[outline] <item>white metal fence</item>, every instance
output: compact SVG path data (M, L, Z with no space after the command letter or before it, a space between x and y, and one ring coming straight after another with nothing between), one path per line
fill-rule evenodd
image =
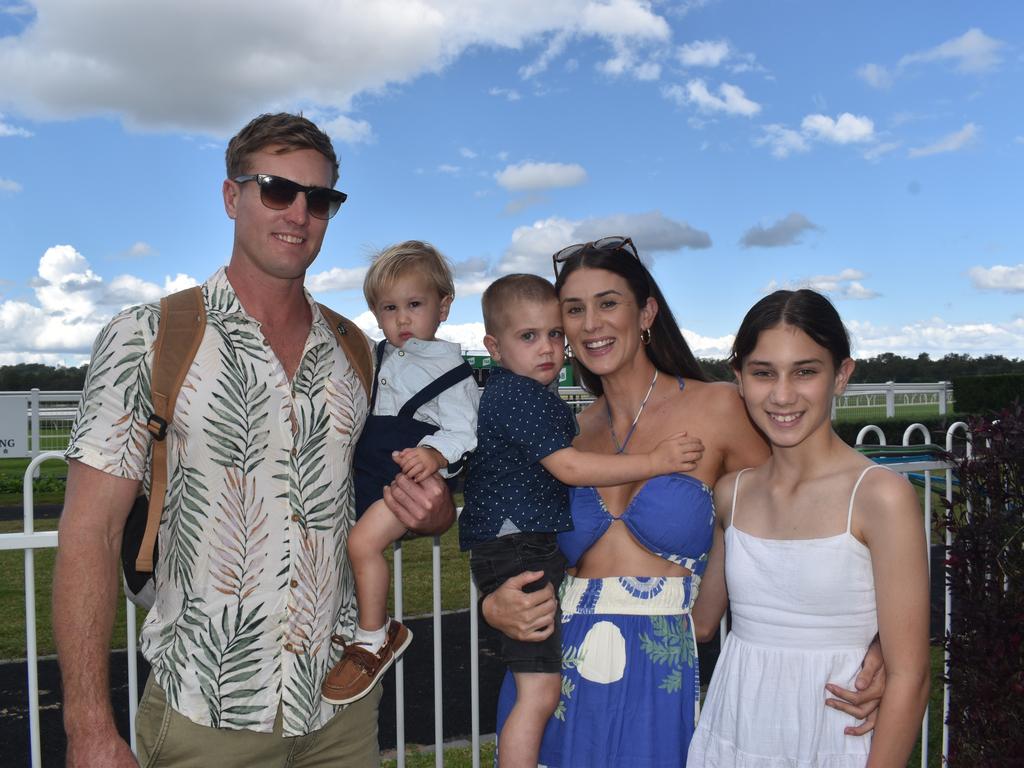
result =
M24 551L26 637L31 763L34 768L41 766L34 554L37 549L54 548L58 545L57 532L35 532L32 474L43 461L64 460L59 452L47 452L36 456L26 470L24 484L24 529L22 533L0 534L0 550L20 550ZM443 766L443 716L441 670L442 635L441 626L441 541L435 537L432 551L433 595L435 766ZM475 586L470 579L469 590L471 649L471 742L474 768L480 765L479 681L477 596ZM903 473L923 473L926 491L923 516L927 542L931 547L932 479L937 472L944 475L946 499L952 503L953 474L950 466L942 461L928 460L887 466ZM135 607L128 601L127 620L129 683L129 715L131 723L131 746L135 749L134 722L139 690L136 658ZM400 768L405 764L404 674L403 661L399 660L396 665L397 760ZM400 544L395 549L394 563L395 615L399 619L403 618L402 581L402 553ZM967 424L959 421L947 430L946 448L951 451L958 432L967 440L967 451L971 450ZM948 752L948 725L949 691L947 683L944 690L942 755L943 765ZM921 767L928 767L928 715L926 711L921 730ZM925 426L917 424L907 429L903 436L902 445L910 445L915 436L924 434L925 442L930 442L930 436ZM876 427L866 427L858 437L858 444L869 434L876 434L880 443L885 444L884 434ZM950 628L951 595L947 584L945 595L945 632ZM725 635L725 623L723 619L722 640ZM947 532L946 546L951 543Z
M953 388L949 382L909 384L887 382L880 384L850 384L844 395L834 399L831 416L855 414L864 418L892 418L908 411L912 412L912 418L921 418L920 411L923 406L934 410L935 415L945 415L953 405ZM27 450L23 453L6 455L35 456L42 451L59 451L66 447L81 396L80 391L42 391L35 389L21 392L0 392L0 402L14 400L24 403L28 433ZM593 401L593 396L581 387L561 387L560 394L578 411Z

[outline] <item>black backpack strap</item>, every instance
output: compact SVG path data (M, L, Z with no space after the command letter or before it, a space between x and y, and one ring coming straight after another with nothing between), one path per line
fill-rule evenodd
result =
M466 378L472 378L472 369L468 363L464 362L447 372L429 384L413 396L399 411L398 417L413 418L414 414L421 406L435 398L443 392Z

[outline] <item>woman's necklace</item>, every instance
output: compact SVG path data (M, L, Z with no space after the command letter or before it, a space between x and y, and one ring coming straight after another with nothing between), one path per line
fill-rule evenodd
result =
M648 391L640 405L624 441L620 444L617 437L612 420L612 414L610 409L610 405L606 398L606 405L609 427L612 439L618 454L623 453L637 426L638 422L655 387L658 376L658 371L656 368Z

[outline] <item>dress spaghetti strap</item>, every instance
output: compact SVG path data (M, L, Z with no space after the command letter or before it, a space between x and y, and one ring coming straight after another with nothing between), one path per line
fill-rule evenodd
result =
M851 493L849 504L846 533L850 535L852 528L852 516L855 497L858 489L863 479L870 470L881 467L881 465L872 463L872 464L864 469L859 476Z
M732 506L730 512L729 526L733 527L738 494L738 490L740 479L744 473L750 469L749 467L739 471L735 479L733 496L732 501Z

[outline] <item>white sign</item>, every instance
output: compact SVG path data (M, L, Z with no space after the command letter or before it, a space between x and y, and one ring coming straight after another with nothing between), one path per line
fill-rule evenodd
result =
M0 397L0 458L23 457L28 456L27 440L28 426L27 416L28 404L28 395L24 397Z

